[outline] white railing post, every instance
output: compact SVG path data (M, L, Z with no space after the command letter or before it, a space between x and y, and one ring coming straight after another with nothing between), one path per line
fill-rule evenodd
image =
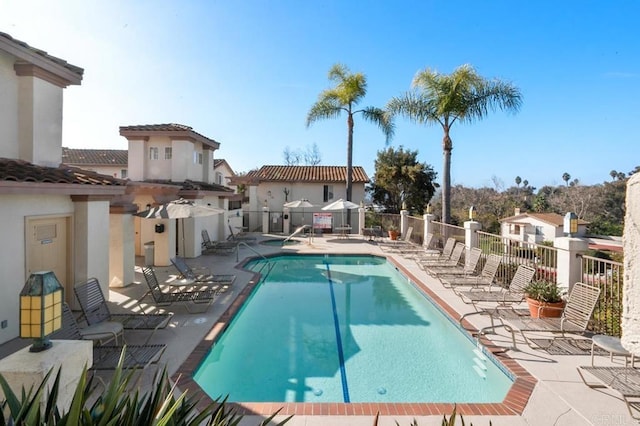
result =
M290 210L288 207L284 207L283 210L283 234L288 236L289 234L290 236L290 220L291 222Z
M580 255L586 252L588 248L588 243L586 239L571 237L559 237L554 239L554 247L558 249L557 254L557 276L556 278L558 286L567 291L571 291L572 286L577 282L581 282L583 278L582 275L582 261Z
M466 255L469 255L470 250L475 247L479 247L478 240L478 236L477 231L481 229L481 224L476 221L466 221L464 223L465 235L465 239Z
M365 209L361 206L358 210L358 234L363 235L363 231L365 226Z
M269 207L263 207L262 210L262 232L265 233L269 233Z
M401 210L400 213L400 234L404 237L406 234L408 227L408 218L409 212L406 210Z
M435 215L430 213L425 213L427 214L423 214L424 225L423 234L423 241L426 242L427 240L427 235L430 233L434 235L433 225L432 223L435 218Z

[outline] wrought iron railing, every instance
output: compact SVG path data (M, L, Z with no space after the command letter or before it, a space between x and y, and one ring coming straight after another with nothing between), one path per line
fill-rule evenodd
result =
M592 319L591 330L597 333L617 336L621 336L621 323L623 299L623 282L624 272L622 263L590 256L582 255L582 281L586 284L592 285L600 288L601 292L599 300L594 312Z

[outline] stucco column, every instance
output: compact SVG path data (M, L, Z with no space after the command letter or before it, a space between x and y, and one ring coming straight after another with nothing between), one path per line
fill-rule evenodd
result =
M365 209L361 206L358 210L358 226L359 232L357 232L361 235L363 235L363 230L365 226Z
M466 256L468 256L471 249L478 246L478 235L476 231L481 230L481 224L476 221L464 221L465 236Z
M269 231L269 212L270 214L269 207L263 207L262 210L262 233L268 233Z
M425 213L427 214L423 214L424 225L423 234L423 241L426 242L427 240L427 236L429 233L434 234L433 225L432 223L435 217L436 216L430 213ZM425 247L428 248L430 247Z
M581 259L578 255L584 254L588 248L588 243L585 239L570 237L559 237L554 239L554 247L558 248L557 261L557 284L566 291L570 291L574 283L582 281L582 263Z
M409 212L406 210L401 210L400 213L400 234L404 237L406 234L408 227L408 219Z
M71 196L74 203L74 275L73 279L74 283L85 281L91 277L97 278L104 293L108 295L108 286L110 281L109 270L109 245L104 243L110 241L109 226L103 222L109 214L109 198L89 196ZM67 301L75 308L79 308L74 297L67 297ZM71 289L66 289L67 293Z
M34 353L29 351L29 347L24 348L0 360L0 373L8 383L13 392L19 396L22 388L28 391L31 387L35 391L42 382L46 374L52 369L54 370L48 381L48 391L54 382L59 368L61 376L57 401L58 409L62 412L68 411L78 382L82 373L84 366L91 367L93 359L92 352L92 340L52 340L52 347L45 351ZM41 401L41 410L45 409L48 392L45 393ZM0 387L0 400L4 400L4 395Z
M125 287L135 281L135 235L134 218L131 213L135 213L136 206L131 205L118 208L112 207L109 217L109 287Z
M640 262L638 256L640 252L640 217L640 174L634 174L629 179L627 183L625 221L623 242L624 254L623 306L622 319L622 346L636 356L640 356Z
M290 235L290 223L291 219L290 214L290 209L287 207L283 207L283 234L286 235Z

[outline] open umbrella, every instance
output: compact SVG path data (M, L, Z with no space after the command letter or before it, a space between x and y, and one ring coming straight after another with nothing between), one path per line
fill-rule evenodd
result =
M224 212L224 210L220 208L195 204L191 201L186 200L181 198L149 209L135 214L137 216L148 219L180 219L200 217L210 216ZM182 221L182 233L183 253L184 251L184 221Z
M313 207L315 206L308 201L308 200L303 198L303 199L293 201L285 203L283 207L292 208L302 208L302 220L304 226L304 209L307 208Z
M339 211L338 210L342 211L342 225L344 225L344 210L357 208L361 207L359 205L350 201L339 199L321 208L323 210Z

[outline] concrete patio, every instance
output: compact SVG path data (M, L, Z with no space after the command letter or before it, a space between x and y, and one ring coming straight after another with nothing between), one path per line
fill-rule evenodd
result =
M415 277L454 311L461 314L471 311L470 306L463 303L460 298L418 267L416 263L397 254L383 251L376 242L354 235L347 239L332 235L312 238L298 238L300 244L282 247L259 244L247 246L241 245L237 255L208 255L188 260L188 264L206 267L216 274L237 274L236 283L218 298L205 313L190 313L183 307L169 307L174 316L166 329L158 330L151 338L150 343L167 343L167 348L162 359L170 376L174 376L192 352L208 334L217 321L254 276L249 272L236 268L238 263L249 257L274 253L279 251L307 253L350 253L383 255L394 258L403 269ZM575 425L636 424L619 395L615 391L590 389L581 382L576 366L590 364L589 354L553 356L544 351L530 349L523 343L518 345L519 351L506 350L505 355L538 380L521 415L494 415L464 414L465 424L486 425L491 421L493 425ZM110 296L113 312L137 309L135 301L148 290L138 265L135 283L123 288L111 289ZM373 416L337 415L329 416L296 414L288 425L373 425ZM408 425L415 418L419 425L440 425L443 415L418 416L411 413L405 415L381 416L378 425ZM17 339L0 346L0 359L28 343ZM511 345L510 336L502 330L495 335L486 336L496 345L505 348ZM171 279L177 272L173 266L154 268L161 281ZM596 361L599 365L624 365L624 358L615 357L612 364L608 356L597 356ZM130 344L149 336L142 331L129 331L124 335ZM469 318L476 329L489 325L488 319L474 314ZM263 417L246 415L241 425L257 425ZM147 369L140 382L143 387L150 384L154 369ZM258 239L277 237L264 235ZM152 300L148 298L144 302L151 305ZM139 257L137 265L145 260Z

